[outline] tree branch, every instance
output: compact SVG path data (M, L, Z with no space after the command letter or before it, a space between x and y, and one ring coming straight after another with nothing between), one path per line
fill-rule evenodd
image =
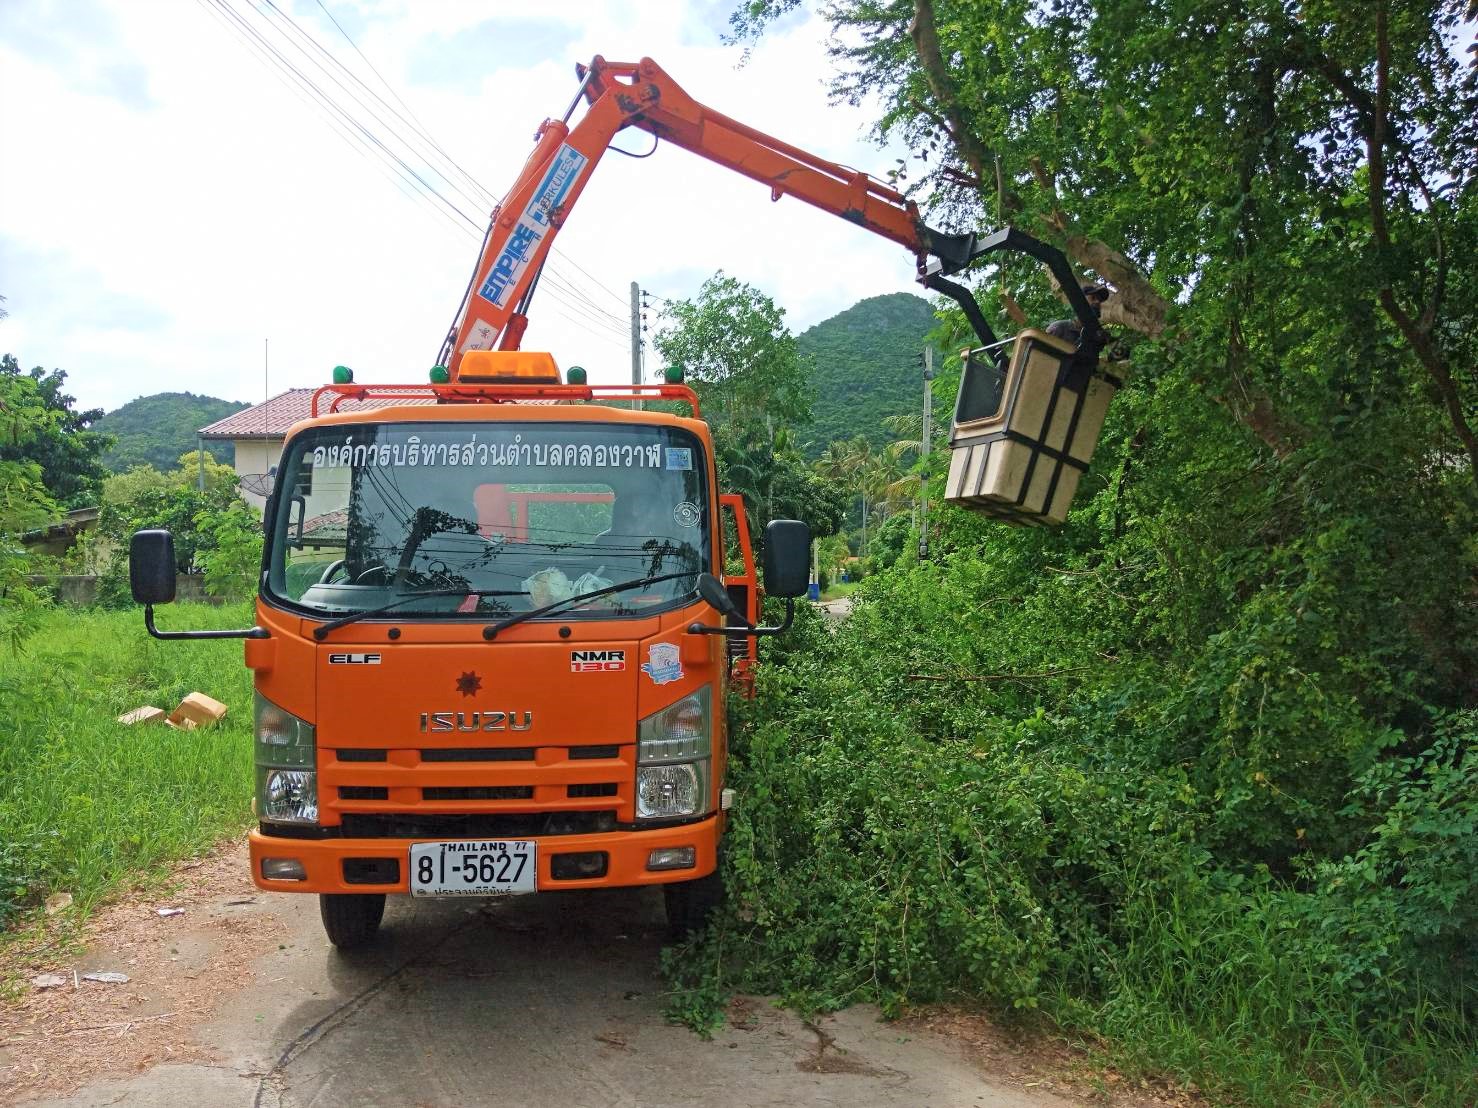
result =
M932 0L915 0L915 15L910 31L926 82L945 118L958 151L977 179L983 181L987 179L987 167L991 159L989 150L979 141L959 105L959 99L943 59L938 37Z
M1402 333L1435 385L1455 431L1466 450L1474 478L1478 481L1478 439L1467 419L1457 388L1442 352L1431 338L1445 273L1445 260L1440 260L1436 287L1421 320L1416 319L1398 302L1384 267L1391 245L1386 210L1386 173L1385 150L1389 120L1389 75L1390 49L1387 6L1383 1L1376 11L1377 56L1375 92L1366 140L1368 168L1368 198L1374 239L1382 261L1383 286L1378 295L1382 308Z

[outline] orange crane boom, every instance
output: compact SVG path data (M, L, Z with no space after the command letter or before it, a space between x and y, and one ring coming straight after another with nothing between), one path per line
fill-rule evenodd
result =
M638 128L770 187L772 199L792 196L897 243L914 253L920 283L957 300L984 345L994 345L996 338L968 288L946 278L982 255L1000 249L1018 250L1039 258L1052 269L1083 325L1080 352L1095 361L1105 337L1063 254L1012 228L986 235L940 233L924 224L913 201L865 173L827 160L747 126L692 99L649 57L635 63L609 62L597 55L588 66L576 66L581 86L562 120L545 120L536 137L536 145L511 189L494 209L473 276L437 361L458 382L463 355L472 350L518 350L526 327L528 307L554 240L614 136L626 127ZM568 121L583 98L589 109L572 128Z

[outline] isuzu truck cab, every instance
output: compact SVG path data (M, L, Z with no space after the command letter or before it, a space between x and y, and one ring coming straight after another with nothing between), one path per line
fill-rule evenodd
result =
M369 388L347 385L319 390L316 415L288 433L267 507L256 627L240 631L255 678L255 817L250 847L253 880L265 891L318 893L328 937L339 947L361 944L375 935L388 894L433 897L494 896L547 890L662 885L674 930L696 927L721 893L715 866L727 810L725 696L731 682L751 680L758 622L758 584L741 500L719 493L710 433L686 387L610 388L562 384L548 355L480 351L475 363L511 384ZM175 566L168 532L137 533L130 571L151 632L171 638L224 633L158 631L151 606L172 598ZM809 534L803 523L777 520L767 528L766 584L772 595L798 597L807 586ZM610 396L681 403L692 415L612 406ZM392 406L333 411L369 398Z

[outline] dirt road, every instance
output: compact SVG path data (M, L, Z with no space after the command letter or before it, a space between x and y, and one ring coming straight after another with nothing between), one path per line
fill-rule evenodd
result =
M875 1010L860 1007L810 1024L759 999L738 1002L727 1026L709 1042L665 1021L658 961L662 940L660 897L650 893L556 894L476 903L391 898L381 944L354 958L334 953L321 934L314 897L263 896L250 887L239 848L214 860L166 896L108 909L79 968L127 971L127 984L72 983L68 962L66 987L31 993L20 1006L0 1010L0 1100L63 1093L25 1104L84 1106L144 1105L187 1108L333 1105L648 1106L688 1105L989 1106L1036 1108L1077 1103L986 1071L983 1055L956 1039L878 1020ZM184 905L183 916L158 917L159 903Z

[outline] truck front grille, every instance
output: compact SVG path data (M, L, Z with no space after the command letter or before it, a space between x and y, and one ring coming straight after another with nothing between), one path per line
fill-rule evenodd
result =
M422 749L420 758L425 762L468 762L491 761L533 761L535 757L535 748L526 747L522 748L442 748Z
M614 829L617 814L613 811L556 811L537 813L420 814L416 813L378 814L345 813L340 833L345 838L407 838L448 839L470 838L487 839L553 836L598 833Z
M514 800L531 799L533 795L533 786L503 786L442 787L424 788L422 794L424 800Z
M455 828L469 826L466 836L489 834L560 834L574 816L581 829L593 823L634 820L635 744L587 746L376 749L374 761L366 760L363 748L319 749L320 818L325 831L341 824L342 834L381 838L386 835L461 834ZM426 829L445 822L446 831Z

